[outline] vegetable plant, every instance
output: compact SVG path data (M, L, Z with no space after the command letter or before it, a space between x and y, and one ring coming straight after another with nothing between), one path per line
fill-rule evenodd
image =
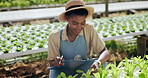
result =
M102 65L98 68L98 72L96 73L91 74L91 71L93 71L93 69L89 70L85 73L83 71L79 70L76 71L81 74L82 74L80 78L147 78L148 76L148 60L145 60L148 59L148 55L146 55L145 54L146 59L140 58L142 57L135 57L130 59L126 58L118 64L117 64L115 60L114 62L109 64L105 67L102 66ZM76 78L78 74L77 74L73 76L69 75L71 76L65 76L67 75L63 72L61 72L60 76L59 74L57 78Z

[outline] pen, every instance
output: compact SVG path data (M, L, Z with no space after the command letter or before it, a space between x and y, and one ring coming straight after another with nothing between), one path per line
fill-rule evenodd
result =
M63 54L60 58L60 60L63 59ZM62 61L59 61L59 65L61 62Z
M59 58L62 59L63 59L63 55Z

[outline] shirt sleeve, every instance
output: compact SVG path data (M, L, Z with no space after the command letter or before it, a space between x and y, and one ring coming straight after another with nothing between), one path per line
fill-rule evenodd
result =
M53 33L49 35L48 42L48 60L51 60L57 57L58 56L60 56L59 51L59 45L60 39L57 37L60 36L54 33Z
M91 29L91 44L93 47L93 53L94 51L97 55L101 53L100 52L104 49L105 45L104 41L102 39L99 34L94 28L93 26Z

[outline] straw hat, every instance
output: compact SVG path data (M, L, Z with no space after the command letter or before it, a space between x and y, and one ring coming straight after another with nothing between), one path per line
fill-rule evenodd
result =
M92 15L94 11L94 8L89 6L86 6L83 0L71 0L69 1L68 1L65 7L65 12L61 13L58 18L60 22L61 21L67 21L65 15L66 12L77 9L83 8L87 10L88 12L87 19L92 18Z

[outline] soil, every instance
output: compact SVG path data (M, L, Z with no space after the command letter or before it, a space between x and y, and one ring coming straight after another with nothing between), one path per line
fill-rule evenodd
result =
M43 60L41 61L33 62L25 63L21 62L17 62L17 63L2 67L0 67L0 78L48 78L49 76L48 62L47 60ZM114 60L118 61L116 62L118 63L127 56L125 53L121 53L119 54L115 54L117 55L112 54L108 61L108 62L113 63Z
M47 60L41 60L43 61L34 62L26 63L26 64L22 62L19 62L8 66L2 67L0 69L0 78L7 78L5 77L10 78L48 78L49 71L47 67L48 67Z

